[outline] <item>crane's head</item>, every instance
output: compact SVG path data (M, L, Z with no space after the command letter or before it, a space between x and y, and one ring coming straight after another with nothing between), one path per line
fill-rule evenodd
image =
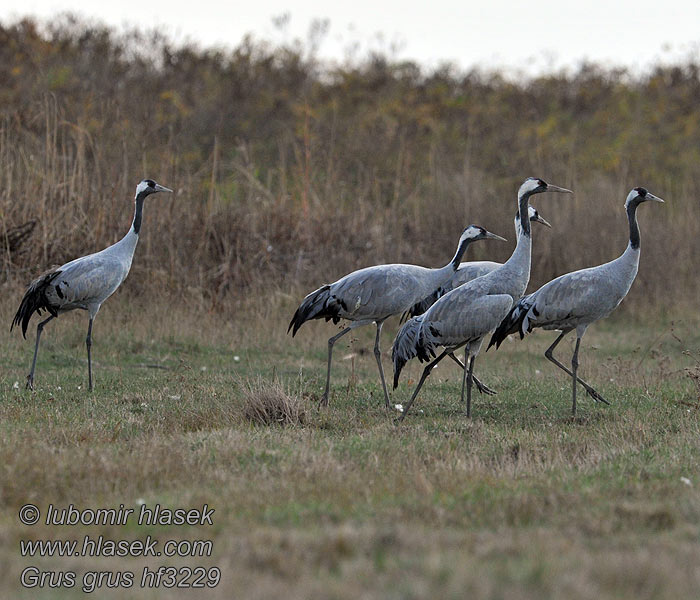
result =
M630 191L626 199L625 206L626 208L633 204L637 205L643 202L649 201L653 201L663 203L664 200L652 194L642 187L636 187Z
M533 177L528 177L520 187L518 193L518 198L528 197L534 194L546 192L573 193L571 190L552 185L547 183L541 179Z
M536 209L532 206L528 204L528 213L530 222L537 222L542 224L547 227L551 228L551 224L541 217ZM515 221L517 227L520 223L519 211L515 216Z
M507 241L506 239L488 231L484 228L477 225L469 225L463 232L460 238L460 245L466 241L470 242L485 239L493 239L503 241Z
M142 199L151 194L159 192L172 192L172 190L161 185L150 179L144 179L137 185L136 192L136 197Z

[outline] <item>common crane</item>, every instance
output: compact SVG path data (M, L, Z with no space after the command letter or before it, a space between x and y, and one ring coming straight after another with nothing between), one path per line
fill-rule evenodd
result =
M99 252L85 256L46 271L29 285L12 322L10 329L21 323L22 333L25 338L28 324L34 312L41 316L43 309L49 313L49 317L38 323L34 353L31 369L27 379L27 387L34 390L34 376L41 334L45 325L60 314L76 309L88 310L89 322L86 340L88 362L89 390L93 389L91 365L91 337L93 321L104 301L115 291L128 275L140 233L144 200L149 194L173 191L149 179L143 179L136 188L134 217L130 230L120 241Z
M519 332L521 339L534 328L540 327L546 330L561 330L560 334L545 353L545 357L572 377L572 415L576 415L577 404L576 395L578 381L594 400L608 404L604 397L577 375L579 346L588 327L596 321L610 314L626 296L637 274L640 256L640 234L636 216L637 206L646 201L665 202L642 187L636 187L630 191L626 199L625 208L629 224L629 243L621 256L611 262L565 274L549 282L536 291L522 298L512 309L493 335L488 347L495 344L497 348L510 333ZM569 370L553 356L553 351L567 333L576 329L576 343Z
M470 261L461 263L457 270L447 283L437 289L428 296L414 305L406 315L408 318L422 314L442 296L454 289L477 278L487 274L502 266L503 263L491 261ZM550 228L552 227L545 219L540 216L538 212L533 206L529 206L528 211L529 217L531 222L538 222ZM519 214L516 213L514 221L516 236L519 240L521 231Z
M374 352L380 375L386 406L390 406L381 360L381 353L379 345L381 331L384 321L392 315L403 313L419 300L444 283L452 276L469 244L480 239L506 240L474 224L464 230L460 237L456 253L450 262L442 268L434 269L405 264L393 264L372 266L352 272L334 283L325 285L307 295L299 306L289 324L293 337L304 322L322 318L338 323L341 318L351 322L348 326L328 340L327 376L325 390L319 404L328 406L332 354L333 346L337 340L355 328L375 322L377 328L374 348Z
M493 271L453 290L437 300L427 312L411 319L401 328L393 344L392 357L394 365L394 390L397 386L401 371L408 360L417 356L421 362L433 360L426 366L410 400L403 411L400 421L404 419L427 377L435 366L447 355L457 360L453 353L458 348L465 346L464 374L461 398L463 402L465 384L467 389L466 415L471 417L471 392L474 362L485 336L494 331L513 305L523 294L529 281L531 256L531 234L529 214L529 199L534 194L546 192L573 193L569 190L548 184L540 179L531 177L525 180L518 190L518 214L520 218L520 233L515 250L507 262ZM436 348L443 345L444 351L436 358Z

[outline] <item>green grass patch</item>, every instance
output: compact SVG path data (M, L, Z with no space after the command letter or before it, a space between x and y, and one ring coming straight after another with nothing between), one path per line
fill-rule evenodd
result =
M385 411L368 329L336 348L330 407L317 410L325 374L325 339L334 329L319 323L294 340L278 336L232 339L207 323L197 325L212 333L196 338L186 326L158 333L137 322L130 331L104 313L95 328L95 393L86 392L86 363L76 319L65 318L48 330L37 369L35 393L23 388L34 342L5 337L0 342L5 359L0 374L0 462L3 466L0 506L3 569L0 579L2 596L17 597L20 571L33 562L19 555L19 539L94 536L212 539L215 553L207 559L177 559L176 564L219 566L224 577L207 598L278 596L295 597L482 598L692 598L700 580L700 439L697 389L690 375L700 341L696 328L661 322L639 324L610 320L586 334L581 354L581 375L612 401L612 406L595 406L581 389L579 417L570 418L570 381L542 356L553 334L539 333L479 357L475 366L480 377L500 393L489 398L474 392L472 420L466 418L458 401L462 375L454 365L443 363L430 377L406 422L397 427L398 411ZM39 506L136 507L141 503L193 507L206 503L216 509L213 527L22 526L17 519L18 509L29 501ZM295 423L253 422L246 415L251 391L264 394L273 388L303 408L304 418ZM138 569L158 561L75 557L39 561L46 569ZM422 369L410 363L391 402L405 404ZM24 598L81 597L78 590L29 590ZM134 598L173 597L164 591L130 590ZM569 362L570 344L558 349L564 363Z

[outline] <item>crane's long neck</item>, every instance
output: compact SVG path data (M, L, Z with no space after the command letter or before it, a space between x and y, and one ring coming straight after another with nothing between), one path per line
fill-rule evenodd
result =
M531 233L530 225L529 212L529 201L530 193L524 193L519 199L519 209L520 223L523 234L524 234L530 237Z
M453 259L447 264L441 268L431 270L432 276L431 274L430 285L433 289L442 285L452 277L458 268L462 258L468 246L474 240L467 238L462 238L459 243Z
M531 261L531 233L528 209L529 193L519 199L519 220L516 220L516 227L517 241L515 249L510 257L498 271L499 290L504 293L508 293L517 299L523 294L529 282Z
M640 258L640 233L636 216L636 209L640 202L632 201L626 207L630 230L629 242L625 250L621 256L610 264L613 265L616 273L616 279L622 286L620 290L621 298L626 295L635 279L638 269Z
M445 269L451 269L452 272L455 272L458 268L462 258L472 240L468 238L464 238L466 239L461 239L456 251L455 255L448 265L446 265Z
M531 235L523 230L521 221L517 230L517 241L516 246L511 256L506 263L507 264L520 267L529 273L532 241L531 240Z
M634 250L639 250L640 246L640 233L636 216L636 212L639 202L635 201L631 201L627 206L626 210L628 218L630 235L629 240L629 246Z
M144 195L138 194L135 199L135 210L131 228L118 244L127 255L133 256L137 244L139 239L139 235L141 227L144 201L146 196Z
M513 253L507 262L513 265L516 265L527 271L527 276L529 280L531 248L531 228L529 216L529 198L530 194L526 193L519 198L519 220L516 225L516 232L517 238L516 247Z
M134 233L138 236L141 226L142 220L142 216L143 208L145 197L137 195L135 202L135 211L132 225L132 229Z

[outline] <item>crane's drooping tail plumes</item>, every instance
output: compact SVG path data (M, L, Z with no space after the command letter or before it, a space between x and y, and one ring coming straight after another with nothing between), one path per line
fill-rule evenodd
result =
M510 334L518 332L522 340L527 333L532 332L532 326L530 322L530 316L539 316L534 305L534 300L531 294L522 298L516 303L494 332L488 345L487 350L495 344L497 350L501 344Z
M327 321L332 319L334 323L338 323L340 319L339 310L341 306L335 298L331 297L330 290L331 285L325 285L306 296L296 311L288 326L288 334L291 329L294 336L303 323L309 320L323 318Z
M415 357L421 362L427 362L436 356L435 349L440 345L435 338L436 332L430 327L426 329L422 327L423 315L413 317L402 326L393 344L392 353L392 359L394 366L393 390L397 388L400 374L403 368L408 361Z
M18 310L13 319L10 330L21 323L23 336L26 340L26 331L30 320L34 312L40 315L42 310L46 310L54 317L58 316L57 310L49 304L45 294L46 290L61 271L54 268L40 276L29 285L23 297Z

